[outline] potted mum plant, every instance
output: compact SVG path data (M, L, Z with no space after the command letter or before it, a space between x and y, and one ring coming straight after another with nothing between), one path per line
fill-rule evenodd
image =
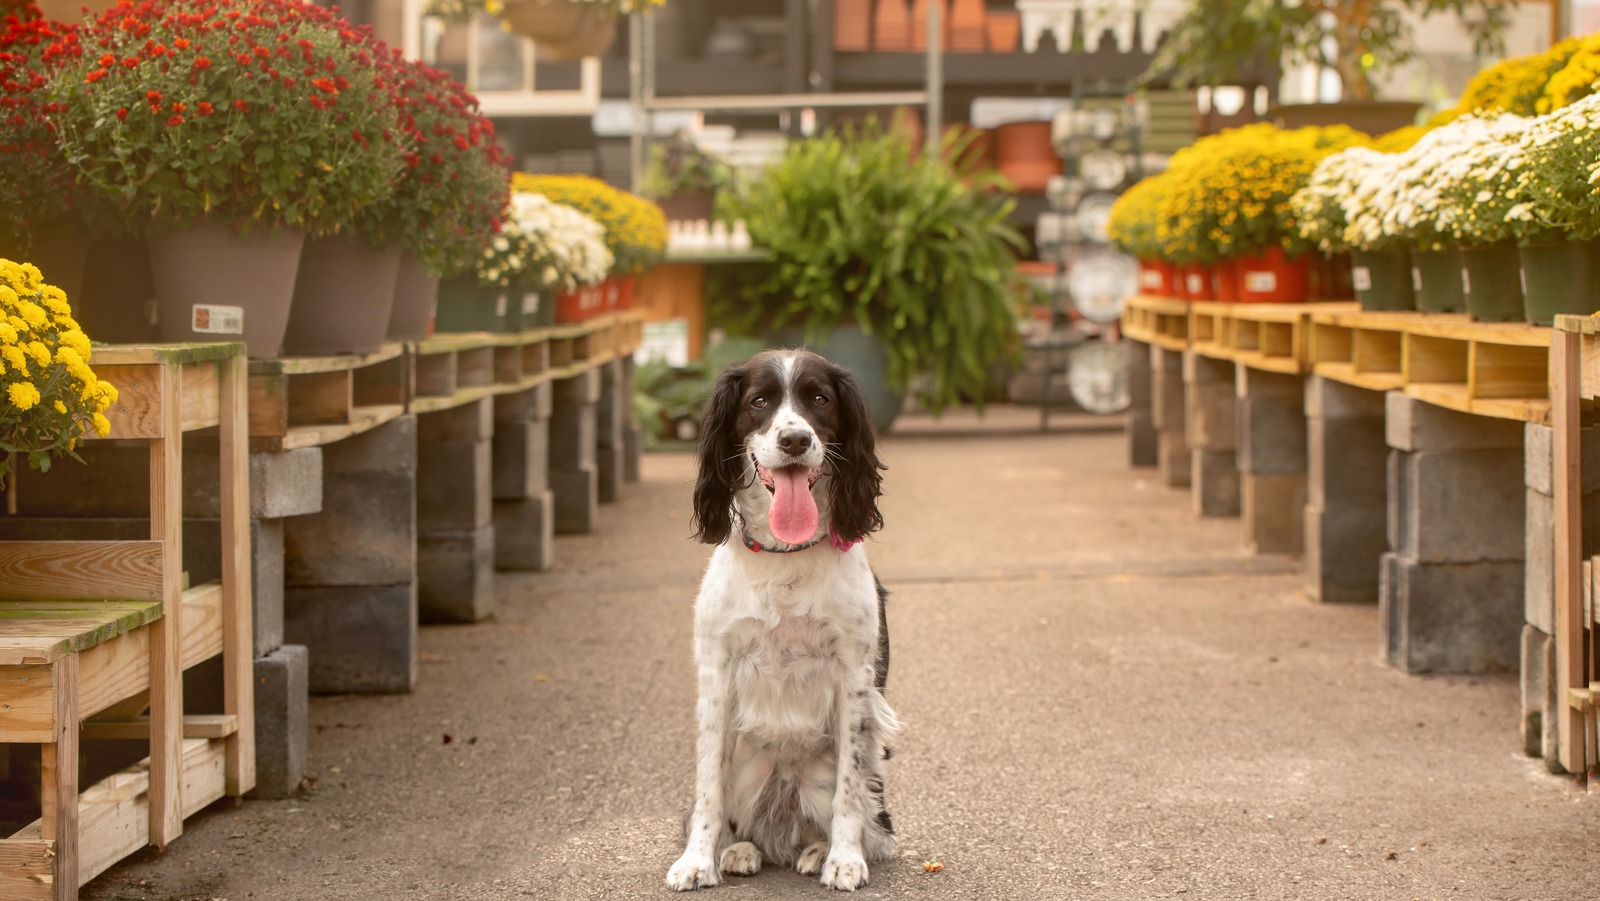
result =
M870 123L863 130L849 129L791 144L785 156L728 201L733 218L744 219L753 240L773 255L742 298L713 298L710 311L743 331L771 334L791 347L804 343L851 368L866 389L875 427L889 429L915 376L924 401L935 411L969 398L981 402L989 383L990 365L1014 352L1021 286L1014 267L1025 242L1008 220L1012 202L996 190L998 175L958 175L941 157L960 158L960 146L945 154L916 154L905 135Z
M604 227L607 247L611 250L614 260L611 277L604 286L604 298L596 310L594 300L565 293L557 298L556 315L560 321L574 321L607 309L631 306L634 279L664 255L668 234L665 216L658 205L640 196L614 188L599 180L588 176L537 175L518 172L513 178L513 189L542 194L559 203L571 206L592 217Z
M1513 206L1506 215L1522 232L1519 248L1525 281L1525 311L1529 322L1549 326L1557 314L1586 314L1600 310L1600 275L1593 270L1594 241L1600 234L1600 196L1596 196L1597 166L1593 149L1595 130L1600 129L1600 94L1591 94L1562 109L1533 119L1520 137L1521 165L1517 182L1527 199Z
M1383 208L1376 196L1390 188L1398 157L1359 145L1328 156L1318 166L1304 190L1317 199L1300 203L1316 203L1322 211L1318 234L1332 234L1342 216L1343 228L1339 238L1327 238L1326 248L1348 247L1352 258L1352 281L1357 298L1365 310L1407 310L1415 308L1407 239L1384 230ZM1337 203L1337 216L1327 208Z
M1108 239L1119 249L1139 261L1140 292L1157 297L1176 297L1176 267L1164 258L1164 249L1157 230L1161 206L1166 194L1173 187L1173 177L1166 172L1141 179L1121 195L1111 208L1106 225Z
M1467 310L1473 319L1481 321L1522 321L1526 316L1520 275L1517 239L1529 231L1527 227L1508 218L1511 210L1529 199L1520 181L1524 165L1520 141L1531 120L1510 113L1488 118L1462 118L1448 126L1470 129L1471 139L1461 142L1438 172L1439 219L1459 244L1462 264L1461 275Z
M85 28L83 57L53 74L50 95L62 105L60 142L84 182L115 204L126 220L148 235L163 334L169 341L242 334L252 356L276 356L280 351L306 231L327 230L387 194L402 165L400 143L385 139L398 125L367 36L325 10L293 0L259 0L245 7L219 0L145 0L113 8Z
M715 156L700 149L688 134L678 134L651 146L649 162L644 174L643 194L656 201L669 221L709 220L713 218L716 196L734 187L733 168Z

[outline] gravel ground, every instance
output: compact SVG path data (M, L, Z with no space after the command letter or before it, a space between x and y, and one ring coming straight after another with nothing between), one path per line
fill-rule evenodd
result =
M863 897L950 899L1574 899L1593 896L1600 868L1600 797L1519 754L1517 677L1413 677L1381 663L1374 606L1318 606L1303 596L1296 560L1243 555L1235 520L1195 520L1185 496L1126 466L1123 437L1108 431L1035 432L1037 412L999 411L979 433L912 420L885 441L887 529L868 548L891 592L892 700L908 727L888 771L888 798L900 836L899 858L875 867ZM308 790L294 800L221 805L194 818L166 853L145 852L111 870L83 892L88 901L164 899L663 899L692 785L694 680L689 645L692 594L707 551L687 540L691 456L647 455L643 480L604 512L598 534L561 539L553 572L502 576L497 616L477 626L423 627L421 679L413 695L314 697ZM814 880L771 869L712 891L715 898L823 897Z

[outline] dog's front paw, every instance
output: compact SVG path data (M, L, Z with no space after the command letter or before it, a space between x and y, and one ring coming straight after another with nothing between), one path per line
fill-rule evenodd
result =
M831 854L822 867L821 881L824 886L839 891L854 891L868 883L868 868L864 859L859 854L835 856Z
M821 873L824 861L829 852L829 843L820 840L804 849L798 859L796 869L800 874L808 876L815 876Z
M755 875L762 867L762 853L756 845L750 842L739 842L724 849L720 855L721 871L741 876Z
M717 886L721 881L720 874L714 860L709 855L686 851L672 867L667 876L667 884L670 889L681 892Z

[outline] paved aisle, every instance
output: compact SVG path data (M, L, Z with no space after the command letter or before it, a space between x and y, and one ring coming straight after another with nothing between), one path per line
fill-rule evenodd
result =
M1127 469L1117 433L975 437L908 435L888 439L887 530L869 549L893 595L891 699L909 726L888 773L889 805L901 834L901 858L875 868L863 897L956 899L1573 899L1593 896L1600 867L1600 802L1517 754L1515 678L1410 678L1378 663L1375 608L1315 606L1302 597L1293 561L1241 556L1236 521L1195 521L1185 497ZM414 696L314 698L311 767L317 783L303 798L202 815L170 850L115 869L86 892L87 899L343 899L662 898L692 780L693 675L689 655L690 599L706 552L687 541L690 457L647 456L644 482L603 513L601 535L562 540L558 572L504 579L499 618L482 626L425 628L421 683ZM813 880L772 870L713 891L716 898L824 898Z

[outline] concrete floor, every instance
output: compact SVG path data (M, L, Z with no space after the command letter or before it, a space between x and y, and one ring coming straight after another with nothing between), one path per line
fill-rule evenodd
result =
M1518 753L1516 677L1410 677L1379 663L1376 608L1313 605L1302 593L1295 560L1243 556L1236 520L1195 520L1185 496L1128 467L1122 435L1098 430L1037 434L1037 411L998 411L977 434L911 420L885 441L887 528L868 549L892 596L890 698L908 726L888 773L888 801L901 837L899 859L875 867L864 897L951 899L1578 899L1600 886L1600 798ZM691 457L648 455L643 480L603 513L599 534L561 540L554 572L503 576L498 616L475 627L424 627L421 684L412 696L313 698L310 788L298 799L205 811L164 854L148 852L109 871L83 893L91 901L147 899L662 899L691 790L694 684L689 645L692 594L707 551L687 540ZM712 891L715 898L818 898L826 893L810 879L771 869Z

